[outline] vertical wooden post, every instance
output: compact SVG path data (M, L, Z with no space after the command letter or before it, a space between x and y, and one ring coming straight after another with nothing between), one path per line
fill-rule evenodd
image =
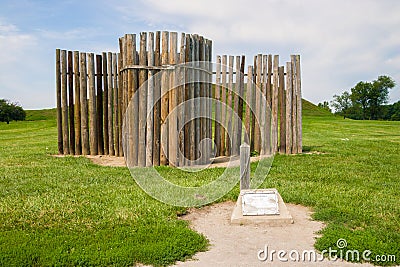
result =
M154 87L154 100L158 100L154 104L154 129L153 133L154 133L153 156L153 166L160 166L160 149L161 127L161 90L160 75L158 71L155 73L156 77ZM161 31L156 31L155 47L154 66L161 66L160 57L160 47Z
M185 147L185 132L184 128L185 112L185 108L184 104L185 100L185 70L183 66L185 63L186 53L185 42L186 38L184 32L181 35L181 41L179 57L179 63L180 65L179 70L178 85L179 83L178 91L179 89L178 96L178 105L180 105L179 110L178 126L179 140L179 149L178 154L179 162L179 166L185 166L185 159L184 155Z
M161 85L161 136L160 159L160 165L167 165L168 161L168 135L169 131L168 128L168 124L166 120L168 115L169 97L168 88L169 90L168 74L168 70L162 70ZM169 37L169 32L163 30L162 35L162 46L161 65L164 66L169 63L168 59Z
M147 70L143 68L139 70L139 89L140 87L139 96L139 123L138 127L139 131L138 138L138 166L142 167L146 165L146 126L147 104L147 91L142 88L143 84L146 82L147 76ZM140 66L146 66L147 60L146 44L147 42L147 32L140 32L140 40L139 63Z
M113 86L113 68L112 70L113 62L112 53L108 51L107 56L107 62L108 62L107 66L108 80L107 78L108 90L108 100L107 104L108 122L109 122L108 129L108 142L109 146L108 147L109 153L112 157L113 156L115 155L114 144L114 137L113 110L113 95L114 91Z
M102 80L102 59L101 55L96 55L96 75L95 73L96 78L97 98L96 104L97 104L97 123L98 145L98 154L102 155L104 154L104 150L103 121L103 101Z
M87 72L86 53L81 53L80 56L80 88L81 116L81 123L82 145L82 155L86 155L90 154L89 135L88 120L88 112L87 89Z
M221 143L221 123L220 125L221 119L221 67L221 56L217 55L216 70L216 77L215 94L215 98L216 102L215 107L215 125L214 129L215 151L217 156L221 155L220 151Z
M207 51L206 55L208 64L208 71L207 86L208 108L208 136L209 140L207 144L207 159L208 159L207 163L211 162L210 161L210 157L213 155L212 150L212 117L213 105L212 96L213 98L212 90L213 92L212 83L212 73L213 69L212 64L212 42L211 40L207 40Z
M266 96L266 100L267 104L266 111L266 136L265 134L266 142L266 149L267 154L271 154L272 153L271 132L271 119L272 99L272 56L270 53L268 56L267 65L268 63L267 70L267 75Z
M291 102L292 108L292 153L297 155L298 151L297 150L298 146L297 142L298 142L297 136L298 132L297 123L297 94L296 90L297 86L296 84L297 80L296 73L296 59L294 55L291 55L291 60L292 80L292 98Z
M59 154L63 154L63 132L62 113L62 109L61 104L62 100L61 89L61 76L60 55L60 49L56 49L56 91L57 111L57 123L58 143L58 152Z
M75 124L75 154L77 155L81 155L82 153L81 129L81 120L80 89L80 78L79 63L80 65L79 57L79 53L78 51L74 51L73 55L74 59L73 61L74 65L73 69L74 75L74 85L75 99L74 110L75 120L74 118Z
M227 128L226 121L226 114L227 106L226 108L227 102L226 94L227 86L226 82L227 66L227 55L223 55L222 58L222 66L221 64L222 70L222 77L221 82L222 86L221 91L222 89L221 98L222 109L221 112L221 120L222 124L221 129L221 140L220 144L221 146L219 150L220 156L225 155L226 149L226 137L225 139L226 133L226 126Z
M286 135L286 154L291 154L292 152L292 91L293 93L292 84L292 66L290 62L285 63L287 67L286 84Z
M200 67L198 61L199 63L199 55L200 57L199 50L199 36L196 34L193 35L194 39L194 56L193 60L195 69L194 72L194 104L195 102L194 109L195 126L195 130L193 133L195 137L194 146L194 150L195 154L194 159L199 159L200 155L200 127L201 127L199 115L200 115L200 88L199 77L200 79L198 68Z
M168 124L169 124L168 128L169 132L168 148L169 166L178 166L177 154L178 152L178 134L177 129L178 125L177 116L178 115L176 111L178 97L177 94L177 88L175 88L176 83L175 78L176 80L176 71L175 67L177 59L177 32L170 32L169 60L169 64L175 68L169 72L169 117Z
M286 102L285 101L285 82L284 71L284 67L282 66L281 68L280 66L278 70L279 74L279 120L280 124L279 131L279 149L280 153L285 153L286 149L286 136L285 132L286 128L286 123L285 118L286 120L285 112L286 108L285 107Z
M118 89L118 83L119 75L118 77L117 58L117 54L113 52L112 56L113 82L113 115L114 135L114 146L115 156L120 156L119 153L119 127L118 129L119 121L118 123L119 118L119 114L120 108L118 105L119 92Z
M247 82L246 89L246 119L245 128L246 130L244 142L248 144L250 143L251 135L251 127L252 103L253 85L253 66L249 65L248 68Z
M252 103L251 104L253 108L251 115L251 131L250 146L250 150L253 151L255 150L255 146L256 126L256 122L257 104L256 106L257 100L256 102L257 97L256 92L257 94L256 85L256 80L257 60L257 56L254 56L253 63L253 74L252 81L253 87L252 100L251 98Z
M239 75L240 73L239 80L240 84L239 85L239 104L238 108L239 112L238 119L238 124L237 135L238 145L239 147L242 141L242 124L244 124L244 109L243 111L244 105L244 97L245 99L244 90L244 76L245 60L245 56L243 55L241 56L240 65L240 70ZM239 149L240 151L240 146Z
M246 143L245 143L240 146L240 190L250 189L250 146Z
M148 73L147 84L147 116L146 121L147 119L146 126L146 166L152 166L153 164L153 123L154 93L154 79L153 81L154 70L149 69ZM150 67L154 66L154 33L149 31L148 46L148 66Z
M190 142L189 140L190 146L189 148L190 152L190 160L194 161L196 158L196 146L195 141L196 125L194 117L195 117L195 70L194 70L196 58L195 60L195 40L194 35L190 35L190 41L189 54L190 52L189 60L191 68L188 70L190 79L189 77L190 82L189 93L189 98L191 99L190 110L190 131L189 136L190 134ZM193 162L190 163L193 164Z
M88 56L88 66L89 88L89 116L90 128L89 132L90 136L90 154L93 155L97 155L98 153L98 128L97 119L96 96L95 80L94 63L94 55L95 54L91 53Z
M123 62L123 56L120 51L120 53L118 53L118 141L119 140L118 144L119 148L118 147L120 157L124 156L124 153L122 145L122 130L123 118L125 110L125 108L123 105L123 88L124 80L125 74L124 76L124 71L119 71L120 70L124 67Z
M185 128L185 165L189 165L191 163L190 160L192 160L192 150L194 143L194 137L192 133L192 122L194 126L194 122L191 120L194 112L194 107L192 102L190 102L194 95L193 84L192 67L191 63L192 59L193 41L191 34L187 34L185 40L186 38L185 60L186 64L185 73L185 101L189 101L185 103L185 119L186 123Z
M267 118L266 116L268 107L270 106L267 104L267 96L268 90L267 92L268 74L268 56L266 55L262 55L262 69L261 73L262 79L261 77L262 88L261 117L261 123L262 127L261 134L262 137L261 152L262 155L269 154L269 150L268 147L269 143L267 139L267 134L268 130L267 125Z
M200 89L200 94L201 100L199 100L200 108L200 120L199 118L200 124L200 142L201 146L199 146L200 153L201 159L200 164L205 164L207 160L206 161L207 150L206 152L207 147L205 141L207 134L208 129L207 128L207 122L206 118L207 108L207 101L205 100L206 96L206 86L207 86L205 81L206 77L206 72L205 74L206 68L205 64L206 56L206 46L204 37L200 35L199 42L199 59L200 69L199 73Z
M273 70L273 84L272 105L272 110L271 108L272 114L272 139L271 137L272 143L272 152L275 153L278 151L278 94L279 90L278 86L279 79L278 75L279 63L279 55L274 55Z
M239 104L240 82L240 56L236 56L235 66L236 70L235 85L232 89L234 90L233 109L234 115L232 119L232 150L232 155L239 155L240 149L240 142L237 135L239 128L239 124L240 122L238 118L239 118Z
M103 73L103 85L104 89L102 102L103 106L103 122L104 130L103 132L104 136L104 153L105 155L109 155L109 121L108 106L109 90L111 90L112 89L108 87L108 67L107 69L108 64L107 55L104 51L102 54L102 59L103 67L102 65Z
M302 153L302 101L301 84L301 80L300 59L300 55L296 55L296 85L297 105L297 130L298 128L297 135L297 153Z
M68 100L67 83L67 65L66 50L61 50L61 88L62 104L61 102L62 108L62 120L63 142L63 150L64 154L69 154L70 152L69 146L68 117L68 105L67 98Z
M256 100L256 106L255 104L256 110L255 128L254 141L254 150L260 153L261 155L265 151L261 151L262 146L261 142L262 140L261 136L262 126L262 120L261 120L263 116L261 109L262 109L261 103L262 93L261 94L262 86L261 81L262 81L261 77L262 69L262 56L263 55L259 54L256 57L255 63L256 63L255 69L256 81L256 94L255 92Z
M124 71L124 76L126 81L126 85L123 89L125 93L125 105L129 105L130 102L132 102L129 110L124 115L129 117L126 121L126 129L128 138L126 140L127 144L127 157L129 166L137 166L138 158L138 134L139 128L138 123L139 114L138 110L139 110L138 104L139 99L139 95L137 95L133 98L132 98L137 91L137 71L135 70L129 69ZM132 34L125 34L125 42L123 42L125 54L124 56L126 65L132 65L136 64L136 35ZM146 89L143 90L147 91Z
M233 76L234 68L233 70L234 60L234 56L229 56L228 61L228 87L227 106L228 110L227 113L226 124L228 128L228 130L226 138L226 151L225 155L227 156L231 156L232 154L232 148L233 128L233 124L232 120L233 112L232 98L233 90Z
M74 128L75 124L74 119L74 93L73 72L73 56L72 51L68 51L67 53L68 59L68 110L69 116L68 114L69 120L69 138L70 140L69 145L70 149L70 153L74 155L75 153L75 132Z

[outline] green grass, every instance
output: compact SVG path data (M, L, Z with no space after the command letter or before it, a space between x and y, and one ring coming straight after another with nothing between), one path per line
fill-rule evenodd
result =
M188 258L196 252L207 248L207 239L189 229L187 223L177 219L177 215L185 213L185 209L172 207L155 201L140 190L126 168L95 166L88 159L75 157L57 158L50 156L57 153L57 143L55 115L54 111L27 111L32 121L0 123L0 265L14 266L82 265L131 266L138 262L155 265L166 265ZM396 255L396 263L400 264L400 181L400 122L362 121L344 120L316 107L307 101L303 101L304 112L303 135L304 150L323 152L293 156L277 155L263 187L277 187L286 202L302 204L314 208L314 218L327 224L316 244L316 248L321 251L330 247L334 249L339 238L347 239L348 249L371 250L370 258L380 255ZM159 166L158 171L170 180L182 185L195 186L203 184L217 177L224 169L208 170L192 174L184 174L178 170ZM236 187L219 201L236 199L240 189ZM380 266L391 262L372 262Z

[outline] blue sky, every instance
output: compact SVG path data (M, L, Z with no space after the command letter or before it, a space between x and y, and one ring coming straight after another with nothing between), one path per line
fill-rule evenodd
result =
M257 53L279 54L282 66L288 59L290 54L300 54L302 61L303 97L315 103L325 100L331 100L333 95L349 89L359 81L370 81L383 74L391 76L400 85L400 0L394 0L250 0L171 0L91 1L0 0L0 97L19 102L26 109L50 108L55 106L55 83L54 56L56 48L89 52L117 51L119 37L126 33L138 33L142 31L166 30L191 33L198 33L213 40L214 54L246 55L247 64L252 61L252 56ZM400 101L400 86L397 86L390 92L390 102Z

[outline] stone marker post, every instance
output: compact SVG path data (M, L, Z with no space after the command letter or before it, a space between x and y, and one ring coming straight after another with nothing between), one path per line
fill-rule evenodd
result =
M240 146L240 189L241 191L245 189L250 189L250 146L246 143L245 143Z

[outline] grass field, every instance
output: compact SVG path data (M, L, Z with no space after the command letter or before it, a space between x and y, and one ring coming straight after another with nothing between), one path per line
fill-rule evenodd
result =
M50 156L57 153L56 123L54 110L27 111L27 122L0 123L0 266L99 265L131 266L138 262L159 266L171 264L178 260L184 260L198 251L207 249L208 243L205 237L189 229L187 223L176 218L186 210L161 203L144 194L135 183L127 168L95 166L88 159L72 157L58 158ZM293 156L277 155L263 187L277 187L286 202L297 203L312 207L315 211L314 218L327 224L315 246L321 251L330 247L335 248L338 238L346 239L348 249L371 250L371 260L378 255L395 255L396 261L378 261L373 263L380 265L400 264L400 122L366 121L355 121L333 116L309 103L304 101L303 145L305 150L322 152ZM160 166L159 171L173 181L194 185L202 184L217 177L224 169L207 170L203 172L183 175L180 171ZM235 200L240 189L236 187L220 200Z

